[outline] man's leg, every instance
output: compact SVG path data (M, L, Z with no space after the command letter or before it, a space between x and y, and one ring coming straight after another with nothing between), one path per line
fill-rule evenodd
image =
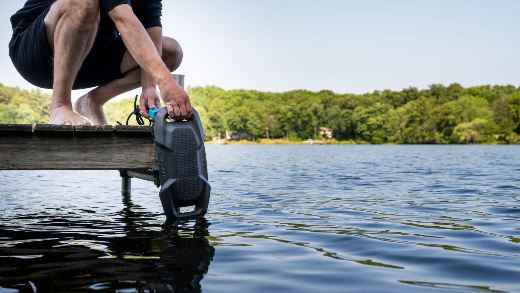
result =
M99 0L58 0L51 7L44 20L47 36L54 58L53 93L51 107L51 115L49 123L53 124L84 125L90 124L90 121L72 111L71 97L71 93L74 81L81 66L92 46L97 32L100 14Z
M94 125L106 125L107 123L103 110L103 105L112 98L123 93L137 88L141 86L141 74L140 69L131 55L127 51L124 56L121 65L121 72L127 72L124 77L98 87L78 99L75 104L75 108L77 112L91 120ZM168 68L172 72L178 68L181 64L183 55L181 47L176 40L167 37L163 37L163 51L162 58Z

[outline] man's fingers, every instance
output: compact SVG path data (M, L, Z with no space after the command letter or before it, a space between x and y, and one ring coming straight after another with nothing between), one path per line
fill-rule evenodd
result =
M174 113L173 106L170 104L166 104L166 106L168 113L169 117L173 119L174 115Z
M139 107L139 111L142 117L149 118L149 115L147 110L146 109L146 99L141 97Z
M192 115L192 107L190 102L188 100L186 104L187 118L190 119Z
M187 111L185 105L181 105L179 106L180 112L180 118L182 119L186 119L188 118Z
M185 105L181 105L173 104L173 105L168 103L167 105L166 103L166 109L167 107L169 117L176 120L189 118L187 109L186 109Z
M174 119L179 119L181 115L181 114L180 110L179 105L173 105Z
M149 108L154 108L155 106L156 98L154 97L151 97L147 98L147 104Z

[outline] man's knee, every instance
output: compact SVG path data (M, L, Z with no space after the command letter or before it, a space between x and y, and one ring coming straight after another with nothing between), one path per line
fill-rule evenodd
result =
M63 10L63 14L71 17L78 22L86 26L97 25L99 21L100 17L100 0L60 0Z
M169 70L173 72L175 70L179 67L182 62L183 56L183 52L181 47L179 43L175 39L167 37L163 37L163 43L162 57Z
M73 4L73 8L76 12L77 18L86 24L98 24L100 17L100 0L70 0Z
M51 5L50 9L44 19L45 30L47 35L48 41L52 51L54 51L54 43L56 27L60 21L64 18L67 20L68 24L72 25L74 29L87 33L92 34L96 32L99 23L100 15L100 0L57 0Z

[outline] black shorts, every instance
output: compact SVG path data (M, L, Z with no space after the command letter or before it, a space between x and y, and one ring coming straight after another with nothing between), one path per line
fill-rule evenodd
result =
M44 19L49 9L47 9L34 20L28 27L21 31L17 30L14 34L9 44L9 53L12 61L17 70L27 81L36 86L43 88L52 89L53 85L53 58L46 34L44 23ZM108 26L107 21L101 21L99 27L97 36L92 48L84 61L74 82L73 89L80 89L98 86L123 77L120 67L124 55L127 50L121 38L118 34L113 34L113 37L107 38L103 30L114 30L114 27L103 27Z

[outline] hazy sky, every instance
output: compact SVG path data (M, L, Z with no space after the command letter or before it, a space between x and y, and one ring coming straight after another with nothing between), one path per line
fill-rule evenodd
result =
M328 90L358 93L388 88L397 89L412 86L423 88L433 83L446 83L458 82L466 86L484 84L520 84L520 1L515 0L276 0L164 0L163 22L165 35L173 36L180 41L185 53L185 60L178 72L187 74L187 85L216 85L227 89L242 88L275 91L295 89ZM1 22L0 39L5 45L0 49L0 83L28 88L32 87L20 77L10 62L7 46L11 33L9 16L22 6L22 0L3 0L0 15Z

